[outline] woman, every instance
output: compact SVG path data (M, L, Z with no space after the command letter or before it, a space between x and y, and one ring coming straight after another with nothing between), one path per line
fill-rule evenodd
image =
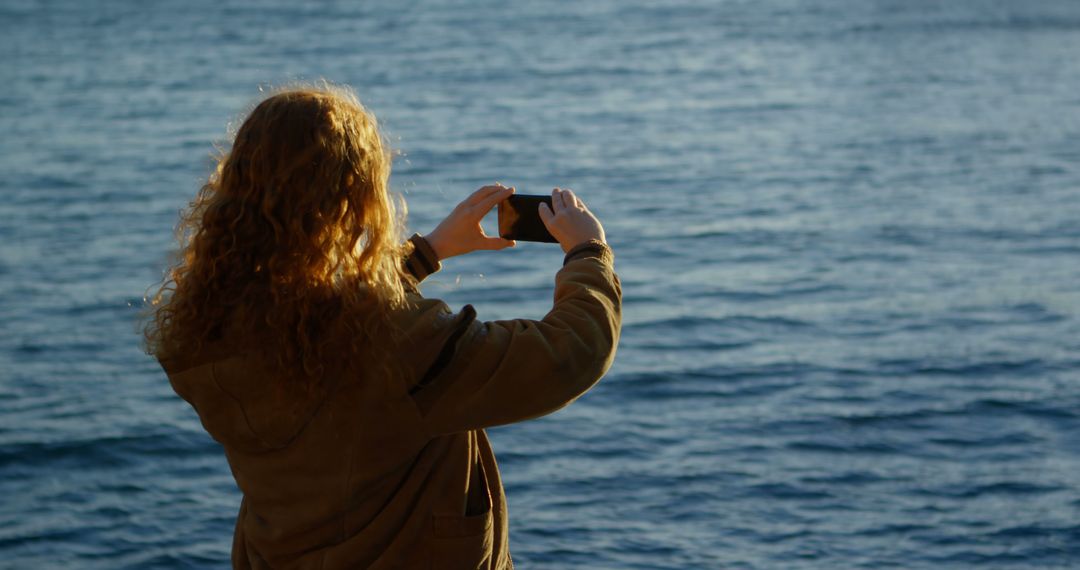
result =
M231 555L236 568L510 568L505 495L485 428L541 416L561 408L589 389L610 368L620 332L621 290L601 224L571 191L554 190L552 208L541 207L542 220L567 253L556 279L554 307L542 320L478 321L471 305L454 314L444 302L419 296L415 286L440 267L440 260L480 249L503 249L514 242L485 235L479 219L514 189L487 185L462 202L432 233L399 243L404 208L393 203L387 187L391 161L372 116L343 88L322 85L279 92L260 103L241 126L232 145L185 214L181 224L181 255L152 304L153 318L147 329L148 348L161 362L175 391L195 408L206 430L222 445L242 496Z

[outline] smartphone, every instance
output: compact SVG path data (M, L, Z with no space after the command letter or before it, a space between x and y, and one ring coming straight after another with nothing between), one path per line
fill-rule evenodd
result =
M539 204L545 203L552 209L551 196L537 195L521 195L515 194L498 204L498 217L499 235L507 239L538 242L558 243L557 239L549 232L539 216Z

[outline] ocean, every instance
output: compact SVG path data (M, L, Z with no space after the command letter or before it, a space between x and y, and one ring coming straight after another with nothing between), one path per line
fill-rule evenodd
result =
M1080 568L1080 3L1070 1L922 0L696 0L305 2L7 0L0 5L0 507L0 568L206 568L227 566L239 496L222 453L141 346L138 312L169 261L177 215L208 175L212 156L251 106L277 85L322 78L354 87L397 151L391 186L409 202L409 230L425 233L473 189L496 180L533 195L573 187L604 223L624 289L624 326L615 364L598 386L568 408L543 419L489 430L507 486L513 559L519 568L591 569ZM563 254L554 244L522 244L515 249L451 258L422 288L457 309L472 303L483 320L543 317Z

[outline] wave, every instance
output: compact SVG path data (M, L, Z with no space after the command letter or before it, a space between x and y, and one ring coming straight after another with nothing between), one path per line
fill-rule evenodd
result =
M757 329L764 328L773 329L778 328L792 330L802 330L815 328L814 324L800 319L778 316L731 315L719 317L684 316L634 322L623 326L624 331L654 330L659 329L667 330L676 329L685 334L692 333L693 329L708 328L720 328L727 327L739 329Z
M75 469L83 467L122 467L141 464L153 458L165 458L188 454L219 453L219 448L203 434L177 431L142 435L122 435L80 440L68 440L45 442L8 443L0 445L0 469Z

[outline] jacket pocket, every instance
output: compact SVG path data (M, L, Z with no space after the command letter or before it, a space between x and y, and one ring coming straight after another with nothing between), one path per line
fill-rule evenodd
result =
M492 513L490 509L485 513L469 516L456 517L452 516L433 516L432 564L430 568L452 570L474 570L487 569L490 564L493 546Z
M494 521L490 507L486 512L468 516L433 516L433 532L436 539L445 539L464 538L482 534L489 534Z
M480 507L473 510L467 510L465 515L432 515L432 568L449 569L485 569L489 567L492 555L494 538L493 523L493 509L487 479L481 463L477 462L474 466L476 478L470 493L482 494L479 501L470 499L470 504Z

